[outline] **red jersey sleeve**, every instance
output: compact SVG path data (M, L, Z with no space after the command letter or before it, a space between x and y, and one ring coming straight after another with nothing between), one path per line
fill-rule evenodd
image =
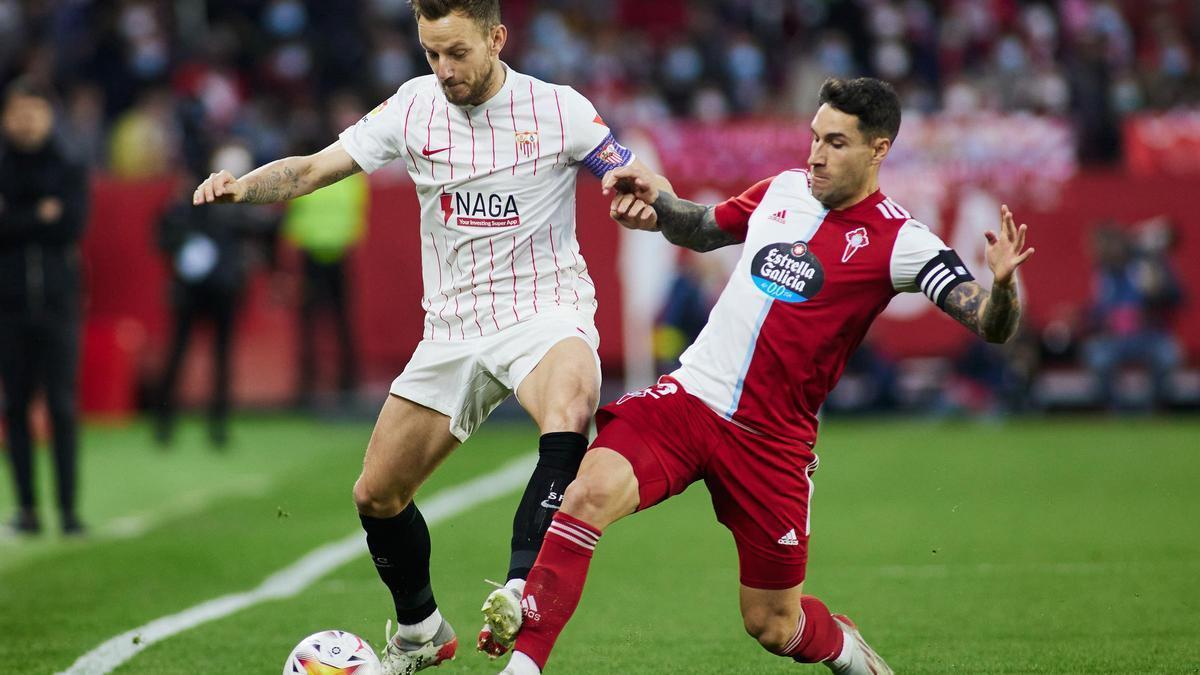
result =
M755 184L741 194L717 204L714 210L714 215L717 225L723 230L735 236L740 241L744 241L747 235L749 221L750 217L762 200L774 178L767 178Z

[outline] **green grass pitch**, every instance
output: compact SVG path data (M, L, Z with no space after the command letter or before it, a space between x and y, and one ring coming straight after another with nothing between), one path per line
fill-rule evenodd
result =
M856 620L873 645L900 673L1091 673L1198 672L1200 662L1200 424L1195 419L1078 419L992 423L831 420L821 431L807 590ZM79 656L115 635L221 595L248 590L304 554L358 529L350 492L370 430L368 425L324 425L299 417L242 417L234 427L234 446L224 455L207 450L200 425L185 426L174 450L156 450L146 427L88 427L84 440L82 512L93 533L84 541L63 541L53 534L53 512L43 508L51 533L38 540L0 540L0 672L49 673L65 669ZM550 662L550 673L729 673L826 672L768 655L744 634L738 614L736 558L730 534L715 522L702 484L680 497L612 526L599 545L581 606ZM275 673L297 640L322 628L343 628L379 644L391 602L366 555L326 575L295 599L266 602L151 645L116 673ZM496 673L501 666L472 651L486 579L504 576L512 511L519 496L515 491L434 526L434 585L443 611L460 633L460 657L438 673ZM422 492L426 497L535 448L535 432L529 426L492 423L451 458ZM52 504L47 457L39 452L43 503ZM0 488L0 513L10 514L11 486L6 473Z

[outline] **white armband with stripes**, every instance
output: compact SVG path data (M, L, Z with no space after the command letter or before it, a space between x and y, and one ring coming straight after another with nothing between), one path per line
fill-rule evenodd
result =
M944 309L944 303L951 290L960 284L974 279L955 251L948 249L941 251L933 258L926 263L916 277L916 282L922 292L940 308Z

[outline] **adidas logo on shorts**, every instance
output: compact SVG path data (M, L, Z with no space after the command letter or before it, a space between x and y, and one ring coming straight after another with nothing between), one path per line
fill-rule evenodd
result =
M787 533L777 540L778 544L790 546L798 546L799 544L795 529L793 528L788 531Z

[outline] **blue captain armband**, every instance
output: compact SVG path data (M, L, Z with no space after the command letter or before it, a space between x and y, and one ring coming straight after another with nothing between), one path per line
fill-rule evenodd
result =
M618 142L610 132L580 163L598 178L602 178L611 170L628 165L633 160L633 153Z

